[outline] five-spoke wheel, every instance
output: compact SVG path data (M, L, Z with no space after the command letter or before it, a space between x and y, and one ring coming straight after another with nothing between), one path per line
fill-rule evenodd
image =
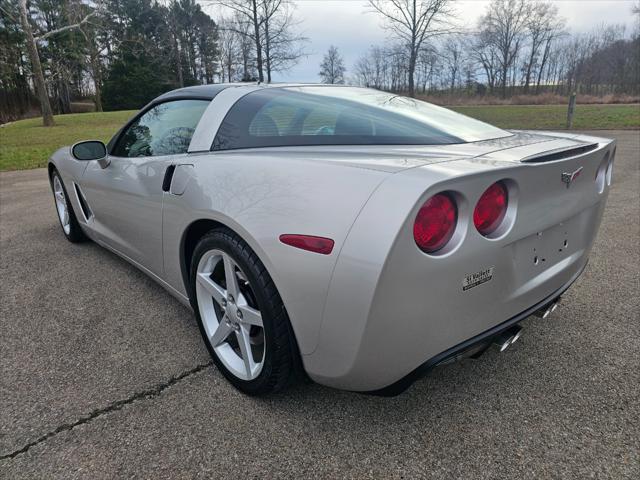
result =
M67 191L57 170L53 168L50 178L57 214L64 234L67 239L72 242L79 242L85 240L86 237L79 224L76 217L68 197Z
M70 222L69 213L67 207L67 202L64 190L61 182L58 175L54 173L53 178L53 188L56 207L59 219L64 232L68 235L70 232Z
M200 239L194 251L191 263L191 299L203 337L216 365L232 384L246 393L257 395L277 391L288 385L293 378L299 355L286 310L271 278L257 256L241 238L229 230L221 228L213 230Z
M245 274L228 254L220 250L210 250L203 255L198 264L197 273L196 293L201 316L210 344L226 367L239 378L246 380L253 380L260 374L264 361L264 334L262 316L255 302L255 295Z

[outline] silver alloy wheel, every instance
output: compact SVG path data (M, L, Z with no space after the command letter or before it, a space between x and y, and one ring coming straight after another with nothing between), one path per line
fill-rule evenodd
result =
M65 234L69 235L71 227L70 222L69 214L66 201L65 193L60 180L57 174L53 176L53 187L56 206L57 212L63 229Z
M201 318L210 344L220 360L231 373L240 379L249 381L257 378L263 367L265 356L265 347L262 317L258 309L253 290L244 273L227 253L214 249L205 253L198 263L196 277L196 297Z

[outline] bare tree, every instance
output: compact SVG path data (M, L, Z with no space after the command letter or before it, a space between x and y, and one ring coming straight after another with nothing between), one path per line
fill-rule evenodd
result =
M496 46L492 40L490 32L484 31L480 31L475 37L471 47L472 55L480 65L485 74L488 88L492 93L497 84L499 75L500 67L498 58L499 54Z
M500 67L500 81L503 98L506 98L510 69L514 66L522 45L525 26L529 10L527 0L493 0L489 7L488 12L480 19L479 23L485 42L494 47Z
M551 40L552 41L560 35L564 26L564 20L558 17L558 11L557 7L549 2L540 2L532 4L525 23L526 32L529 38L530 49L529 54L524 66L524 93L528 93L530 84L536 69L542 71L548 58L548 53Z
M256 54L256 65L258 73L258 81L264 82L263 63L263 48L261 31L264 20L261 13L261 0L219 0L218 3L232 10L250 22L251 26L251 33L247 32L253 40Z
M415 96L415 90L414 79L417 59L424 42L429 38L447 33L452 31L450 20L453 15L452 0L369 0L369 3L374 10L383 16L386 26L398 39L402 44L406 45L408 60L408 87L410 96Z
M344 74L346 70L342 56L339 53L337 47L332 45L324 56L323 60L321 64L319 74L323 83L330 84L344 84Z
M302 44L308 39L297 34L295 28L298 24L293 15L293 7L290 2L283 0L263 0L263 41L265 52L265 66L267 82L271 82L273 72L286 70L298 62L305 54Z
M375 46L358 59L354 68L356 82L361 85L381 89L391 89L391 82L390 75L391 65L390 58L391 52L386 48Z
M237 31L249 36L252 40L256 57L256 67L259 81L264 81L266 72L266 81L271 82L272 72L286 69L296 62L305 54L299 44L307 39L294 33L295 21L293 17L293 6L290 0L217 0L219 4L232 10L245 22L249 23L252 28L238 28Z
M433 81L434 77L438 72L438 54L435 48L431 47L427 48L423 48L420 52L418 56L416 68L416 81L417 87L422 93L426 93L427 89L427 85L430 90L433 86Z
M44 74L38 50L37 42L48 40L52 37L67 31L79 29L89 22L90 19L101 12L102 6L100 2L96 2L94 7L76 23L65 25L55 29L50 30L38 36L34 36L26 0L19 0L20 22L26 38L27 49L30 63L31 63L34 82L39 99L44 126L54 126L53 114L46 87ZM79 9L83 4L78 4Z
M236 14L235 20L240 46L240 50L242 61L242 72L241 81L255 81L257 78L257 70L255 62L256 60L253 50L255 43L252 38L251 32L253 29L250 23L242 20L240 15Z
M459 39L453 36L445 40L441 54L447 75L445 79L446 81L446 85L450 90L453 93L458 82L461 77L462 64L463 58L463 47Z
M219 39L218 46L220 53L221 81L224 82L226 81L231 82L235 76L235 74L242 62L242 35L238 33L236 27L232 19L223 19L218 22L219 28Z
M36 41L31 26L27 9L26 0L19 0L20 14L21 23L26 39L28 53L32 68L35 84L39 99L44 126L54 126L53 113L46 88L43 70L41 64Z

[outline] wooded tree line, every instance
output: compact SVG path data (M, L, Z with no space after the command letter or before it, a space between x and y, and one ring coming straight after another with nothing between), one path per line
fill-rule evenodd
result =
M54 113L70 113L73 99L93 99L98 111L137 108L167 90L184 86L225 81L270 81L272 73L291 67L303 54L304 38L295 33L296 23L289 0L235 0L221 1L233 15L215 22L195 0L170 0L163 2L150 0L5 0L0 1L0 121L22 117L27 112L41 107L47 125L46 99ZM40 70L46 95L44 99L38 97L38 70ZM30 51L32 43L37 50L35 57ZM34 36L32 42L29 36L29 28ZM26 14L21 16L21 3ZM29 23L25 29L23 18Z
M571 34L553 2L526 0L493 0L470 32L452 27L452 0L391 0L384 2L369 0L372 5L387 21L397 41L389 46L374 46L354 64L353 75L356 83L386 90L425 93L444 92L499 95L505 97L515 94L550 92L564 95L572 91L593 95L614 94L640 94L640 14L637 6L628 12L638 18L636 30L628 33L622 25L601 25L589 33ZM427 30L420 43L410 41L421 28L415 20L417 11L429 12L439 22L440 27Z
M93 100L97 110L137 108L166 90L195 84L235 81L271 81L274 73L289 69L304 57L308 40L301 35L293 0L169 0L0 0L0 121L10 120L41 109L45 125L54 122L51 113L69 113L75 100ZM474 27L463 29L455 13L456 0L369 0L368 12L380 16L392 42L369 48L346 75L344 61L337 46L332 46L320 66L319 75L324 83L349 82L408 94L448 92L459 94L508 96L520 93L552 92L564 95L571 91L596 95L612 93L640 94L640 26L630 33L620 26L604 26L586 34L571 34L552 1L493 0ZM199 4L217 6L222 15L214 21Z

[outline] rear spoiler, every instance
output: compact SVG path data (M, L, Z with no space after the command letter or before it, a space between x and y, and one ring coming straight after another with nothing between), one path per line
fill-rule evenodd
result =
M565 159L586 153L597 149L599 145L595 143L593 144L589 144L576 147L572 147L533 155L522 159L521 162L526 163L541 163Z

